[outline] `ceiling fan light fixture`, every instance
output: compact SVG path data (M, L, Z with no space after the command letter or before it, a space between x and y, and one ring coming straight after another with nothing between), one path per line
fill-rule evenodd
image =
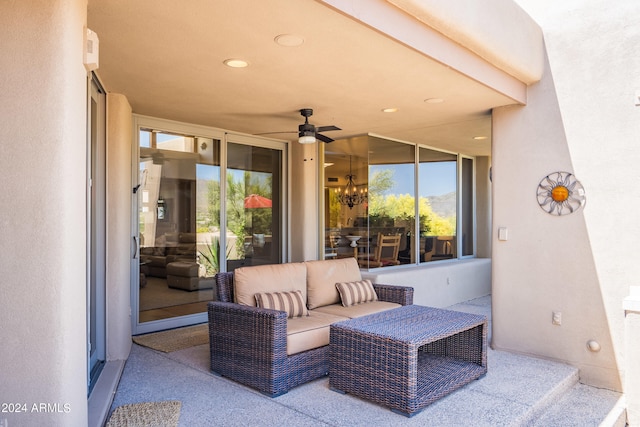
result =
M303 135L299 137L298 142L301 144L312 144L316 142L316 137L313 135Z

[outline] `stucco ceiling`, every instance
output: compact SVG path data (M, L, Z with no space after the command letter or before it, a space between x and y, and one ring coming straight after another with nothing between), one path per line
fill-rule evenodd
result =
M371 133L472 155L490 155L490 138L484 141L472 140L477 135L491 136L489 113L493 107L512 104L513 100L411 49L315 0L192 0L185 2L170 0L89 0L88 25L99 37L100 68L97 72L108 91L126 95L135 113L221 128L249 134L260 134L281 131L294 132L303 120L298 109L310 107L315 110L310 122L318 126L334 124L341 129L325 134L336 139ZM295 34L305 39L301 46L285 47L273 41L280 34ZM227 58L242 58L250 63L247 68L233 69L222 64ZM268 136L280 139L298 139L295 133L273 133ZM428 98L442 98L444 102L437 104L425 103ZM382 108L399 108L397 113L382 113Z

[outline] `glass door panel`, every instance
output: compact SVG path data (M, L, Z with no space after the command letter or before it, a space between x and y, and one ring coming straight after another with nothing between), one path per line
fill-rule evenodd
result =
M226 193L226 247L227 271L232 271L239 266L282 263L283 247L282 233L283 215L282 205L283 171L283 151L275 148L259 147L237 143L229 142L227 146Z
M140 261L140 277L138 307L138 322L143 323L206 312L206 303L213 299L213 277L219 269L220 203L220 166L219 162L220 140L181 135L141 128L139 135L140 144L138 202Z

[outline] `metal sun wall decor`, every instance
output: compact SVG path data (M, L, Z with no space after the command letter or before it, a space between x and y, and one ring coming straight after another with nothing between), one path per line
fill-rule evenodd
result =
M579 210L586 203L585 191L581 183L577 180L573 174L566 172L554 172L543 178L540 182L537 191L537 197L540 207L546 212L550 214L559 216L573 213Z

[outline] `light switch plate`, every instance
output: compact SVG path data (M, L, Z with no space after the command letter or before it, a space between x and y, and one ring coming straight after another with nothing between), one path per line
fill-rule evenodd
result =
M505 227L500 227L498 230L498 238L500 241L504 241L508 240L508 229Z

